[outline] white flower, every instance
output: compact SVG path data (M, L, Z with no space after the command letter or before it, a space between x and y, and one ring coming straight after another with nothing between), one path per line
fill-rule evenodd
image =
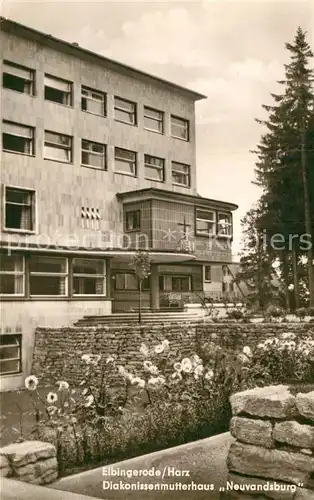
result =
M57 401L58 399L58 397L56 393L50 392L49 392L47 396L47 402L52 404L53 403Z
M204 370L204 369L203 365L197 365L194 371L195 378L196 376L197 378L202 375L202 374Z
M196 354L195 353L192 357L192 363L195 365L202 365L202 363L203 363L201 358Z
M69 384L65 381L58 381L57 383L58 387L58 391L65 390L67 390L69 388Z
M71 417L70 422L71 420L72 425L73 424L77 423L77 421L76 417Z
M180 362L176 362L175 364L174 362L174 366L173 364L175 370L178 372L181 372L182 366L181 368L181 364Z
M190 373L191 372L193 368L191 360L188 358L184 358L181 362L181 370L186 373Z
M88 392L88 390L90 389L86 388L82 391L82 395L85 396Z
M144 361L143 365L145 370L148 371L150 371L151 365L152 367L152 362L150 361Z
M108 356L106 360L106 364L111 363L115 361L115 358L112 356Z
M156 346L155 345L154 352L157 354L159 354L163 352L165 348L163 344L160 344Z
M163 385L165 382L165 378L163 376L160 376L156 377L151 377L148 381L148 385L156 386L161 385Z
M162 343L165 349L169 348L170 343L168 343L170 342L166 339L162 341Z
M118 367L118 371L121 376L126 377L128 373L126 369L121 365Z
M147 357L149 354L149 350L147 346L143 343L142 343L140 348L140 352L143 356Z
M64 401L64 406L65 408L69 407L69 403L66 401L65 403Z
M154 375L158 375L159 373L158 367L154 365L153 365L148 369L150 370L148 370L150 374Z
M83 406L88 407L89 407L93 404L94 400L94 396L92 395L88 395L90 396L87 396L85 405Z
M101 355L92 355L91 358L91 364L93 364L94 366L98 366L97 365L99 362L101 358Z
M286 332L282 334L281 337L284 340L293 340L297 337L296 336L294 333L290 332Z
M212 379L214 375L214 374L213 370L209 369L206 373L204 378L207 380L212 380Z
M182 380L182 377L181 372L177 371L175 372L171 375L171 378L177 382Z
M50 415L54 415L54 414L57 410L58 408L56 406L52 405L53 406L49 406L47 407L47 411L48 411Z
M244 354L249 358L253 357L252 356L252 352L249 346L245 346L243 349L242 353L243 351L243 355Z
M86 364L90 364L91 362L92 356L89 354L84 354L84 356L83 354L81 358L84 362L85 361Z
M38 385L38 380L36 376L30 375L25 380L25 388L31 391L37 390L36 389Z
M130 381L132 385L139 385L137 386L142 387L144 382L144 387L145 385L145 381L139 377L132 377Z

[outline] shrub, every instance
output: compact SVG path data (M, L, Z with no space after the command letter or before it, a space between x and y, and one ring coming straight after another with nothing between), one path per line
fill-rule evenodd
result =
M280 307L273 305L271 305L266 309L265 314L266 318L270 318L268 319L275 318L284 317L285 315L286 314L284 309Z
M307 308L304 307L297 309L295 312L298 317L303 318L307 316L312 317L314 317L314 307L309 307Z

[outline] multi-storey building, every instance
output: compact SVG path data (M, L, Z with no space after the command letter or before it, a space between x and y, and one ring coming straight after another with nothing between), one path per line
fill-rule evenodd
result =
M169 294L191 295L202 290L215 298L230 293L232 214L236 204L199 197L196 187L195 102L205 96L83 49L76 43L68 43L7 19L1 19L2 98L1 111L1 184L2 224L1 287L2 309L1 363L2 385L4 389L20 385L30 370L35 327L67 325L86 314L107 314L134 309L137 303L137 282L128 263L137 248L149 249L152 266L150 278L145 280L143 295L144 306L156 310L169 304Z

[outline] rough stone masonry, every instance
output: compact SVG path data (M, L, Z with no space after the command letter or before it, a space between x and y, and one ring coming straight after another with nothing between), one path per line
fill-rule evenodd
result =
M38 441L25 441L20 443L16 443L0 448L0 477L8 477L32 484L43 485L53 482L58 478L58 467L56 455L56 448L51 444Z
M257 388L234 394L230 399L233 415L230 426L230 432L236 439L230 448L227 460L228 478L225 490L221 495L222 500L314 500L314 392L292 394L287 386L277 385L263 388Z

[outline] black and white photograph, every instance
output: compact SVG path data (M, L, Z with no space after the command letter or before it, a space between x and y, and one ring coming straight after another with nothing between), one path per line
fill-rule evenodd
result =
M1 54L0 155L0 499L7 500L314 500L314 2L309 0L137 0L0 0L0 50Z

